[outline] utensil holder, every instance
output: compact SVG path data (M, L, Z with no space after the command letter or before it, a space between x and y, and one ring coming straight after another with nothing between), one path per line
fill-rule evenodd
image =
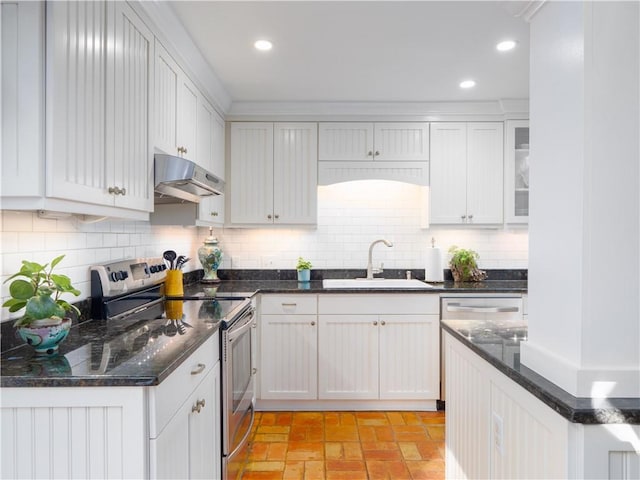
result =
M165 308L166 318L172 320L183 320L183 301L179 300L167 300L165 303Z
M183 285L183 272L179 270L168 270L166 275L165 284L165 296L183 296L184 292Z

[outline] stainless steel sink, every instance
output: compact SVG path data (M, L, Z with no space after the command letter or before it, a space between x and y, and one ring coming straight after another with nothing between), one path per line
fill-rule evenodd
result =
M431 285L416 279L394 279L376 278L372 279L360 278L354 279L323 279L323 287L330 289L428 289L435 288Z

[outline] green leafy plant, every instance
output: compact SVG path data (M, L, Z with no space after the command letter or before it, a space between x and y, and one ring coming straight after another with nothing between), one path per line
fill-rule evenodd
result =
M306 260L301 257L298 257L297 265L296 266L296 270L307 270L312 268L312 264L310 261Z
M43 265L23 260L21 270L9 277L4 283L13 280L10 285L9 290L11 298L4 303L2 307L8 307L10 312L16 312L25 307L24 316L15 322L14 326L28 326L35 320L50 318L58 318L62 319L67 311L73 310L79 314L79 310L67 301L60 298L63 293L70 293L77 296L81 293L72 286L69 277L53 273L54 269L65 256L62 255L53 259L50 264ZM17 277L25 277L19 279L12 280Z
M454 245L448 250L451 257L449 264L455 281L479 281L485 279L487 275L485 271L479 270L477 266L478 253L469 249L461 249Z

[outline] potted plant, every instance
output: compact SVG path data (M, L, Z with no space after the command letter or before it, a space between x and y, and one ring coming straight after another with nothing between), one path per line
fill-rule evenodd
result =
M479 281L484 280L487 276L486 272L478 269L477 265L478 253L469 249L461 249L454 245L449 250L449 254L451 254L449 265L455 282Z
M312 266L311 262L300 257L299 256L296 268L299 282L310 282L310 270Z
M35 348L37 353L54 353L58 348L59 343L67 337L71 324L71 318L66 316L67 312L72 310L79 314L79 310L64 299L60 298L63 293L70 293L77 296L81 293L72 286L69 277L53 273L54 269L65 256L62 255L53 259L50 264L43 265L33 262L23 260L20 271L9 277L5 282L12 280L9 289L11 298L4 303L2 307L8 307L10 312L16 312L24 308L25 312L14 324L20 337Z

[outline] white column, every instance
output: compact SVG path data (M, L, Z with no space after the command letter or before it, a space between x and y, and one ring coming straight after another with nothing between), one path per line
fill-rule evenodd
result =
M530 66L531 184L529 242L529 341L522 347L522 362L575 396L640 397L640 125L640 7L638 2L546 2L531 21L531 53Z

